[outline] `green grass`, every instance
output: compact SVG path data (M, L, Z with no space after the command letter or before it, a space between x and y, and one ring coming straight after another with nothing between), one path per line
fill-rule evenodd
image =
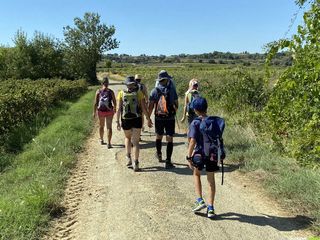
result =
M65 183L71 169L74 165L76 161L76 154L81 151L84 141L92 129L92 103L94 96L94 91L90 91L81 98L77 103L73 104L58 117L53 120L46 128L42 129L38 135L28 144L24 148L20 154L13 158L13 163L10 168L1 173L0 184L0 239L37 239L41 236L53 214L58 210L63 194Z
M277 196L276 199L291 211L297 214L309 217L312 223L311 229L320 235L320 171L306 168L299 166L295 160L281 155L281 153L274 150L271 145L268 145L266 140L255 136L249 125L246 128L236 123L234 116L231 118L227 116L227 126L224 135L225 143L227 151L227 158L226 163L230 163L239 166L240 171L247 173L251 172L250 176L259 183L263 184L272 197Z
M32 121L21 123L19 127L17 127L7 135L5 143L3 143L1 147L0 166L0 172L4 171L7 168L12 164L16 155L23 151L24 146L32 140L33 136L35 136L53 120L53 119L62 114L70 107L73 102L60 102L58 105L44 112L40 113L33 118Z

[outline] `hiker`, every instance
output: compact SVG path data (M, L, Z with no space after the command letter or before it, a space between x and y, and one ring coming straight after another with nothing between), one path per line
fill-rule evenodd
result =
M195 190L197 197L193 211L197 212L207 207L207 217L212 218L215 216L215 212L214 205L216 189L215 184L215 172L219 170L218 161L224 159L225 156L223 146L222 134L224 127L224 119L217 117L207 117L207 102L205 98L200 97L193 100L191 104L198 117L194 119L190 125L188 136L190 140L186 158L189 166L193 171ZM201 170L205 167L207 176L207 180L209 184L209 192L207 206L202 196ZM216 120L219 121L220 126L216 125Z
M171 77L166 71L160 71L158 75L157 81L159 82L159 86L155 87L151 92L149 98L149 113L151 114L154 108L155 120L156 144L156 156L160 163L162 160L162 151L161 153L163 135L165 134L167 143L166 153L165 168L168 169L174 167L171 160L173 149L173 136L175 132L175 115L178 108L178 96Z
M116 100L114 92L109 87L109 79L105 76L102 83L101 88L96 91L94 102L93 112L93 116L95 119L96 114L98 115L99 119L99 126L100 142L103 146L105 144L104 139L104 128L106 124L107 132L107 145L108 149L112 148L111 140L112 136L112 123L113 117L116 107Z
M185 94L184 106L183 111L183 116L181 120L179 121L184 122L186 117L187 117L188 123L188 128L191 123L197 116L192 108L190 107L192 100L198 97L200 97L199 88L199 84L197 79L191 79L189 83L189 88Z
M118 108L116 118L117 116L117 129L121 131L121 127L124 131L125 138L126 158L128 167L132 166L134 171L139 171L139 140L141 132L142 124L142 111L147 119L149 127L152 127L152 122L149 114L146 107L143 93L139 90L138 85L133 76L128 76L125 81L126 89L119 91L117 98L119 107ZM119 120L121 115L121 125ZM132 156L135 159L132 162Z
M167 75L169 79L168 81L172 83L172 87L175 89L176 89L175 82L174 84L173 78L174 77L172 77L168 74L166 70L161 70L158 74L158 75L161 74ZM155 87L159 87L160 83L159 85L159 79L156 79Z
M135 77L135 81L137 81L139 88L139 90L143 93L146 106L148 106L148 94L147 90L146 85L141 82L142 78L143 77L139 74L136 74ZM144 117L142 112L142 131L144 131Z

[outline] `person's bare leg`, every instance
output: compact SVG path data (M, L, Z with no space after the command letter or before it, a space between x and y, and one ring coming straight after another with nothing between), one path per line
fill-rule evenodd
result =
M195 191L198 198L202 198L202 191L201 176L201 172L196 168L194 168L193 175L194 181Z
M215 177L214 172L207 172L207 178L209 185L209 195L208 195L209 197L207 202L209 203L207 204L213 206L215 198L216 189L215 184Z
M106 117L107 134L108 140L108 145L111 145L112 133L112 125L113 115L111 116Z
M104 139L104 129L106 121L106 117L100 117L99 115L99 130L100 140L103 141Z
M125 143L126 153L128 157L131 156L131 149L132 145L131 143L132 131L131 129L129 130L124 130L125 138Z
M141 132L141 128L133 128L132 131L132 136L133 152L134 160L139 160L139 149L140 151L139 142Z

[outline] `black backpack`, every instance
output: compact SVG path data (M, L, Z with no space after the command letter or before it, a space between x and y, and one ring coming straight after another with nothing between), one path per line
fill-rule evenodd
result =
M105 112L111 111L113 110L112 101L112 97L111 90L109 89L105 90L107 91L99 90L99 100L97 109L100 111Z

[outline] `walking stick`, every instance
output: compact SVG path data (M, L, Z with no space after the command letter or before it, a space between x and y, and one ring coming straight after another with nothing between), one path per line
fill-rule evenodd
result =
M181 131L180 127L179 122L176 115L175 116L175 120L176 120L179 132L180 134L181 132Z

